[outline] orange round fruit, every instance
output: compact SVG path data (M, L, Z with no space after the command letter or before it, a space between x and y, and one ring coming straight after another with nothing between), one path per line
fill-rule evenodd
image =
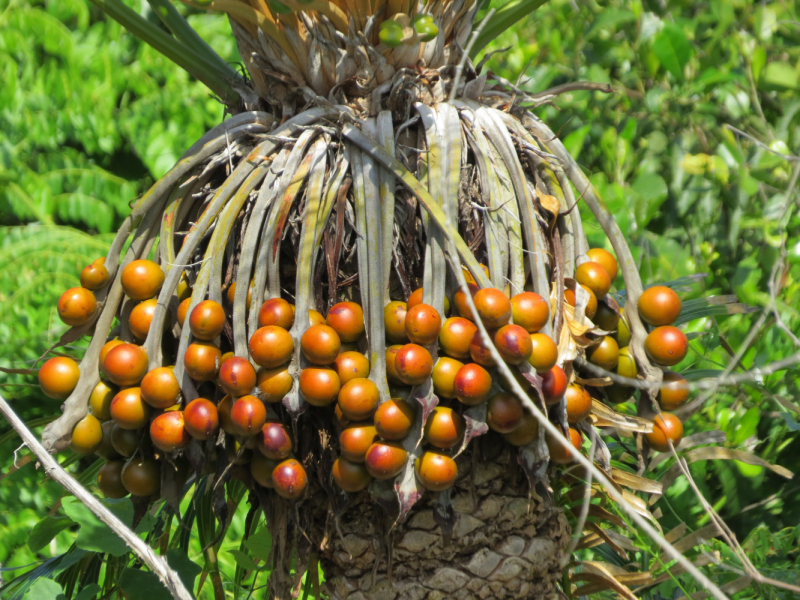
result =
M309 323L310 326L318 325L322 325L326 324L325 318L323 316L319 311L312 309L308 309Z
M138 384L147 372L148 366L148 357L143 348L134 344L122 343L111 348L103 362L103 370L111 381L120 386L133 386Z
M294 342L289 332L278 326L266 326L258 329L251 337L249 341L249 350L252 358L259 366L270 369L281 366L289 360L294 349Z
M398 375L395 364L397 353L404 347L401 345L395 345L388 347L385 352L387 379L389 383L399 384L403 384L403 382Z
M510 301L502 291L495 288L484 288L476 292L473 298L476 309L481 320L486 328L495 329L507 324L510 320L512 315L512 307Z
M111 432L111 443L113 448L123 457L131 457L136 451L138 447L141 435L140 431L125 429L114 423Z
M679 418L673 414L668 412L663 412L654 418L654 423L653 432L644 434L651 448L660 452L670 452L668 440L672 442L673 446L677 446L680 442L683 436L683 426Z
M677 319L681 311L682 303L677 293L673 290L665 286L654 286L647 289L641 294L637 305L640 315L645 322L654 327L670 325Z
M517 365L522 363L529 359L533 349L532 347L531 336L526 329L518 325L510 324L499 328L494 336L494 341L497 349L505 362L509 364Z
M182 328L185 322L186 317L191 304L191 297L190 297L183 300L179 305L177 311L177 321Z
M602 300L607 294L611 285L611 281L608 273L601 264L590 261L583 263L576 268L575 275L575 280L580 284L590 289L595 295L597 300Z
M334 411L335 417L337 421L340 425L344 427L349 426L351 422L342 412L340 407L337 403L334 407Z
M462 403L469 406L473 406L479 404L488 398L491 390L492 382L491 376L484 368L477 364L467 364L460 368L455 377L453 385L456 398Z
M269 369L260 368L256 373L256 382L257 388L256 393L263 402L267 403L274 403L281 402L284 397L291 391L293 384L293 379L289 372L288 367L284 366L278 366L280 367Z
M459 444L463 438L465 430L465 425L463 417L452 409L448 407L440 406L436 406L430 414L424 428L424 441L437 448L444 449L453 448Z
M66 399L76 387L80 377L80 370L78 364L73 360L67 357L55 357L48 360L43 364L38 373L38 378L39 384L44 394L53 399Z
M359 378L365 378L369 376L370 370L369 360L361 353L357 351L347 351L339 354L335 361L335 367L341 383L344 384L352 379Z
M139 456L127 462L122 469L121 474L121 481L123 485L133 496L146 497L153 495L160 490L160 466L158 462L151 458L145 458Z
M511 432L504 434L504 438L511 444L519 447L527 445L538 439L539 427L539 421L534 415L530 414L526 411L523 415L518 426Z
M404 439L408 434L413 426L415 413L414 408L406 401L395 397L380 404L376 410L374 416L374 425L377 432L382 438L392 441L398 441Z
M150 425L150 436L155 446L165 452L173 452L186 446L190 442L191 437L184 424L184 415L182 411L177 410L162 413L153 420Z
M438 359L431 376L435 393L440 397L450 399L455 397L454 382L457 372L465 365L457 360L447 357L442 357Z
M341 433L339 439L342 456L351 462L356 463L363 463L365 459L366 453L370 446L379 439L377 430L372 423L355 423L345 428Z
M617 331L614 336L620 348L627 346L629 346L631 338L631 333L627 321L624 317L620 319L617 327Z
M386 337L389 341L394 342L404 343L408 342L408 337L405 328L405 322L407 314L407 303L400 301L392 301L385 306L384 311L384 324Z
M165 277L164 273L159 265L149 260L141 259L133 261L124 267L121 276L121 281L124 292L129 297L135 300L145 300L154 297L160 290L164 281Z
M457 359L470 359L470 343L477 330L476 324L462 317L451 317L446 320L440 330L439 335L439 342L441 350L446 354Z
M272 473L279 463L278 461L270 459L259 453L253 453L249 466L251 475L258 484L264 487L273 488Z
M619 312L619 304L608 294L603 301L598 303L598 307L594 316L590 317L596 326L605 331L611 332L616 330L620 319Z
M332 364L339 354L341 343L339 336L333 328L327 325L313 325L304 332L301 338L301 349L307 360L313 364L322 366Z
M101 349L99 356L99 367L102 372L105 373L104 364L105 359L110 351L117 346L124 344L124 342L116 338L106 342Z
M443 491L451 487L454 483L458 475L458 471L456 463L452 458L444 454L431 451L427 451L415 461L415 472L422 486L430 491L439 492Z
M69 289L62 294L57 304L57 308L60 319L66 324L75 327L83 325L89 321L95 313L97 306L97 302L93 292L82 287L77 287Z
M199 381L209 381L214 379L219 371L221 364L221 352L217 346L210 342L197 341L190 344L187 348L184 357L184 366L186 371L192 379Z
M234 281L230 286L227 291L226 296L228 301L231 305L234 303L237 283ZM249 285L247 294L246 303L249 306L252 300L252 295L254 288L255 283L254 280L251 280Z
M551 461L555 463L564 465L572 463L576 454L580 451L583 441L583 437L580 431L571 427L569 429L569 439L574 449L567 448L547 434L546 439Z
M141 342L145 340L149 332L151 323L157 306L157 299L153 298L139 303L132 310L129 317L129 324L131 332L136 339Z
M365 456L365 466L370 475L376 479L383 480L391 479L397 476L402 470L406 463L408 457L407 453L399 443L379 441L371 445Z
M237 433L231 419L231 411L235 400L229 396L224 396L217 405L217 410L220 426L224 432L233 435Z
M604 336L599 344L587 348L586 353L587 358L590 362L607 371L612 371L616 368L619 361L619 347L614 339L609 336Z
M109 274L108 270L105 266L105 256L97 259L83 269L80 276L81 287L94 291L104 286L109 281Z
M664 366L673 366L681 362L686 356L688 349L688 340L681 330L675 327L669 326L661 326L651 331L645 340L645 349L648 355L654 363Z
M529 333L535 333L541 330L548 322L550 315L550 310L549 303L543 299L540 295L533 292L523 292L512 297L510 301L512 308L512 317L514 324L522 327Z
M141 389L137 387L123 389L117 394L112 401L110 409L112 420L121 428L131 430L138 429L148 424L151 411L149 405L144 402L141 395Z
M515 395L504 392L496 394L489 399L487 405L487 413L486 422L491 429L500 433L510 433L520 424L523 414L523 408L521 402Z
M344 416L353 421L362 421L372 417L379 402L379 392L377 387L371 380L364 378L357 378L351 380L341 388L338 398L338 403Z
M111 402L118 391L116 387L110 386L101 380L95 387L90 395L89 404L93 415L101 421L107 421L111 420L110 407Z
M338 335L341 341L347 343L356 341L364 334L365 328L363 311L361 306L354 302L345 301L336 304L329 309L326 319L326 324L334 330Z
M226 321L225 312L222 306L218 303L212 300L203 300L196 305L192 310L189 316L189 325L193 336L197 339L203 341L213 341L221 334Z
M258 448L261 453L268 458L275 460L283 460L289 457L292 451L293 445L292 437L288 429L280 422L273 420L268 420L262 427L260 432L257 436Z
M219 371L219 379L220 385L225 393L234 397L250 394L256 385L257 381L257 375L255 370L251 364L246 358L234 356L223 362Z
M589 260L601 265L609 276L610 282L613 283L616 278L618 271L618 264L613 254L601 248L592 248L586 253Z
M532 352L527 362L539 373L543 373L550 370L556 363L558 359L558 349L552 338L545 334L539 333L531 335Z
M76 424L72 432L70 446L75 453L81 455L88 455L93 453L101 446L103 435L103 431L101 423L97 418L90 414L88 414Z
M298 382L300 391L304 399L313 406L326 406L336 401L341 389L341 384L338 376L335 370L327 367L313 367L304 369L301 371Z
M588 416L591 411L592 405L592 399L586 389L579 385L575 384L568 385L565 396L566 398L566 405L567 419L569 423L573 424L581 421Z
M288 459L278 464L274 469L272 473L272 480L275 491L281 496L286 499L293 500L300 498L303 494L307 486L308 480L306 471L300 463L294 459Z
M246 395L235 401L231 407L230 412L230 420L233 430L239 435L245 437L249 437L258 433L261 429L266 421L267 416L264 404L257 397L250 395Z
M203 398L198 398L188 403L184 410L184 425L188 433L195 439L203 441L214 438L219 427L219 415L217 407L210 400Z
M419 385L426 381L431 374L433 369L433 360L431 354L424 348L416 344L406 344L397 351L394 362L394 368L397 375L401 382L410 385Z
M351 462L343 457L336 459L332 468L332 474L335 482L339 488L346 492L354 493L364 489L371 483L372 478L364 465Z
M97 483L98 487L106 498L118 499L127 496L129 492L122 483L122 473L125 463L121 460L112 460L102 465L98 472Z
M405 321L406 334L411 342L426 346L435 342L438 338L442 322L440 315L432 306L420 303L408 309Z
M410 309L414 306L423 303L423 288L418 288L410 295L407 301L407 308ZM449 299L445 296L444 303L444 310L445 314L449 314L450 308L450 303Z
M541 373L542 379L541 387L543 396L547 405L552 405L558 403L566 391L568 383L567 376L561 367L555 365L548 371Z
M473 361L485 367L491 367L496 366L496 363L490 352L489 347L485 342L481 331L477 330L475 333L470 343L470 355ZM489 338L494 337L495 332L491 330L487 331Z
M281 298L273 298L265 301L260 308L258 316L258 321L259 327L272 326L277 326L289 331L294 322L294 308L289 302Z
M662 410L667 411L672 411L676 410L685 404L689 396L688 382L683 376L678 373L666 370L663 374L663 380L658 395L658 401Z
M616 369L617 374L623 377L634 379L638 376L638 370L636 362L630 347L626 346L619 349L619 360Z
M141 381L141 389L142 399L148 404L154 408L161 409L166 409L176 404L180 395L181 390L177 380L171 367L159 367L148 372Z
M458 314L462 317L473 321L475 320L465 294L460 288L455 293L453 299ZM475 296L479 289L476 283L467 279L467 286L474 301Z
M598 309L598 301L593 291L584 285L580 285L589 295L589 299L584 311L586 316L590 319L594 318ZM565 301L569 304L574 307L576 304L575 292L567 288L564 293Z

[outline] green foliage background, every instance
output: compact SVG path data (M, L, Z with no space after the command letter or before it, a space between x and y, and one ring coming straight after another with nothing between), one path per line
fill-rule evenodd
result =
M766 312L762 323L748 336L761 313L706 318L688 323L693 349L680 369L717 374L730 363L733 351L744 350L737 372L769 365L800 350L800 223L797 188L789 187L800 152L800 17L794 2L742 0L609 0L604 2L553 0L497 39L487 50L508 49L493 56L488 67L527 90L540 91L558 84L582 80L611 83L614 94L580 91L565 94L538 110L586 170L629 236L646 282L664 281L702 271L710 276L683 296L732 294ZM164 173L192 142L224 117L221 107L202 85L108 19L87 0L0 0L0 367L28 368L65 329L55 315L55 301L65 288L77 285L79 269L106 250L131 201ZM746 543L756 565L772 578L799 583L800 486L761 467L733 461L692 463L691 471L703 494ZM728 447L748 449L768 462L799 470L800 370L793 368L718 390L686 424L687 433L717 429L725 431ZM58 518L61 489L27 464L15 472L11 465L18 439L9 434L0 440L0 567L18 567L64 553L75 540L74 528L63 530L41 547L29 543L31 529L49 512ZM0 391L26 420L40 424L59 410L59 403L42 396L32 377L0 375ZM683 521L693 529L706 525L709 519L682 477L659 503L665 530ZM235 65L240 61L225 18L188 12L181 7L192 25L223 58ZM238 515L218 557L229 570L249 557L239 548L243 523ZM790 597L789 593L764 585L738 593L738 597ZM659 590L669 596L680 582L688 592L697 590L689 580L666 582ZM713 566L706 569L721 584L737 575ZM153 23L159 23L146 3L128 3ZM589 227L591 245L605 245L601 229ZM56 598L39 582L29 598ZM764 144L736 135L727 125L746 132ZM189 558L202 563L196 539ZM60 460L79 467L77 459L67 453ZM25 570L0 572L5 581ZM647 567L647 551L638 558Z

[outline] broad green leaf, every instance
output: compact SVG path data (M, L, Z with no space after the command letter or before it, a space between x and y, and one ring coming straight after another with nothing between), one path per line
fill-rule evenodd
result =
M748 410L739 420L737 429L732 440L732 444L735 446L739 446L746 440L755 434L760 420L760 410L756 406Z
M564 145L572 156L576 159L577 161L583 149L583 146L592 126L590 125L586 125L577 129L564 138Z
M640 227L645 227L659 211L668 194L668 188L666 183L659 175L652 173L641 173L634 182L631 187L638 196L635 206L636 216L637 222Z
M139 569L125 568L119 580L119 585L126 595L128 600L172 600L172 596L154 573L148 572Z
M246 547L254 557L264 561L268 560L271 549L271 536L267 527L263 527L258 531L249 537L247 541L244 543Z
M587 37L590 38L596 35L602 30L609 27L617 27L636 20L635 14L629 10L613 9L606 9L601 12L595 20Z
M76 522L68 518L64 517L47 516L37 523L31 531L28 540L28 546L32 552L37 552L46 546L62 531L68 528Z
M232 555L237 565L245 569L252 570L256 570L259 568L252 559L245 553L240 550L236 549L232 549L227 551L228 553Z
M74 596L73 600L91 600L97 596L102 589L97 583L92 583L87 585L75 596Z
M25 596L25 600L66 600L66 597L63 593L62 587L55 581L43 577L36 580L30 588Z
M666 23L661 31L654 40L653 45L653 50L664 68L672 74L677 80L684 80L684 68L691 57L692 51L691 46L682 29L673 23Z
M798 73L789 62L771 62L767 64L762 76L758 83L760 89L765 90L775 90L790 89L794 90L798 89Z
M176 548L169 550L166 554L167 562L178 574L185 587L191 592L194 588L194 583L196 578L202 571L202 567L190 559L187 554L180 549Z
M80 525L76 545L85 550L106 553L116 556L122 556L128 552L128 547L108 526L103 523L87 508L76 498L68 498L63 503L64 511L69 517ZM133 515L133 508L130 499L126 498L121 501L103 500L110 510L128 526L132 523Z

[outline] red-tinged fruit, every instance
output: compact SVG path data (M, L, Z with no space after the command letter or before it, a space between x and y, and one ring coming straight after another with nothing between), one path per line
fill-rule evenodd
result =
M436 309L429 305L421 303L409 308L406 316L405 323L406 334L411 342L425 346L429 345L435 342L438 338L442 323L441 317Z
M83 269L80 276L81 287L94 291L103 287L109 281L109 274L108 270L105 266L105 256L97 259Z
M541 387L543 396L547 405L552 405L558 403L566 391L568 383L567 376L561 367L555 365L548 371L541 373L542 379Z
M55 357L48 360L43 364L38 373L38 378L39 384L44 394L51 398L60 400L65 399L70 395L77 385L80 377L80 370L78 364L73 360L67 357Z
M212 300L203 300L193 308L189 317L189 325L193 336L197 339L203 341L213 341L221 334L226 321L225 312L222 305Z
M112 419L121 428L130 430L134 430L148 425L151 411L150 406L143 401L140 387L122 389L112 400L110 410Z
M469 320L474 321L475 319L470 307L465 293L459 288L455 293L453 299L456 309L461 317ZM467 286L474 301L475 296L479 289L475 282L468 279Z
M442 351L449 356L461 360L470 358L470 343L477 330L476 324L462 317L451 317L446 320L442 326L439 333L439 344Z
M688 382L683 376L678 373L666 370L663 374L663 381L657 397L660 406L663 411L672 411L676 410L685 404L689 396Z
M155 418L150 425L150 436L155 446L165 452L173 452L183 448L191 441L191 437L185 426L184 419L184 415L182 411L176 410L163 413Z
M301 349L307 360L313 364L323 366L333 363L339 354L341 345L340 338L334 329L327 325L312 325L303 334L301 338Z
M157 306L157 299L153 298L139 303L133 309L129 317L129 324L131 332L138 341L143 342L146 338L149 332L151 323Z
M520 423L523 416L523 408L521 402L515 395L504 392L496 394L489 399L487 405L487 413L486 422L491 429L500 433L511 433Z
M210 400L203 398L198 398L188 403L184 410L184 425L188 433L195 439L203 441L214 438L219 428L219 415L217 407Z
M589 294L589 299L584 311L585 314L590 320L594 318L598 309L598 301L596 296L592 290L582 284L581 287ZM576 306L576 301L575 292L567 288L564 293L564 297L566 302L573 307Z
M567 419L570 424L578 423L590 414L592 406L592 399L586 389L579 385L575 384L570 384L566 391L566 405Z
M135 496L146 497L153 495L160 490L160 466L158 462L151 458L145 458L140 455L126 463L122 469L121 474L121 481L126 490Z
M455 377L458 371L465 365L459 361L448 357L442 357L437 360L431 375L434 389L434 391L439 397L448 399L455 398L455 392L454 385Z
M402 470L406 463L408 455L399 443L395 442L386 442L380 441L371 445L366 454L365 459L365 466L370 475L376 479L383 480L391 479L397 476Z
M456 375L453 386L456 397L461 403L469 406L473 406L479 404L488 398L491 390L492 382L491 374L478 364L471 363L463 366Z
M165 277L164 273L160 266L149 260L141 259L133 261L124 267L121 276L121 281L124 292L129 297L135 300L145 300L154 297L160 290L164 281Z
M654 327L669 325L675 322L681 311L682 303L677 293L673 290L665 286L654 286L647 289L641 294L637 305L640 315L645 322Z
M231 407L230 414L231 425L236 434L245 437L249 437L254 435L260 431L266 421L267 415L265 406L259 399L251 395L247 395L242 397L235 401Z
M356 463L363 463L365 459L366 453L370 446L379 439L378 433L376 427L371 423L362 423L351 424L341 432L339 439L342 456L351 462Z
M402 385L404 383L401 379L396 369L396 357L398 353L403 347L402 345L394 345L386 348L385 353L386 367L387 379L389 383L398 384Z
M358 378L350 381L341 388L338 397L338 403L345 417L353 421L362 421L372 417L379 402L379 392L377 387L371 380L364 378Z
M222 353L217 346L210 342L197 341L190 344L187 348L184 357L184 366L186 371L192 379L199 381L209 381L214 379L218 374L221 364Z
M353 493L358 492L365 489L373 479L363 464L354 463L341 456L334 463L332 469L332 474L335 482L339 488L346 492Z
M296 500L302 496L306 488L308 481L306 472L302 465L295 459L288 459L278 464L272 472L272 479L274 488L277 493L285 499Z
M568 432L569 436L568 441L572 444L572 449L563 445L559 441L554 439L548 434L546 439L551 461L557 464L565 465L570 464L575 460L575 456L579 453L583 442L583 435L576 429L570 427ZM566 438L559 436L562 441Z
M258 321L259 327L272 326L277 326L289 331L294 322L294 307L287 301L281 298L273 298L265 301L260 308L258 316Z
M364 333L365 329L364 317L362 307L358 304L354 302L345 301L336 304L329 309L326 319L326 324L336 332L341 342L349 343L357 341Z
M103 361L103 370L112 382L123 387L137 385L148 371L148 357L143 348L134 344L122 343L111 348Z
M415 472L422 486L428 490L436 492L440 492L448 489L453 485L458 475L458 471L456 463L451 457L437 452L427 451L415 461Z
M369 376L370 370L369 360L361 353L357 351L347 351L339 354L335 361L335 368L339 377L341 384L344 384L353 379L358 378L365 378Z
M688 340L681 330L672 326L661 326L651 331L645 340L645 349L647 354L654 363L664 366L674 366L681 362L685 357L688 351Z
M433 369L433 360L431 354L424 348L416 344L406 344L397 351L394 362L394 369L400 382L410 385L417 385L421 384L429 378Z
M618 264L614 255L602 248L595 248L588 250L587 255L590 261L601 265L608 275L611 282L613 283L616 278L618 271Z
M608 273L601 264L590 261L583 263L576 268L575 273L575 280L580 284L592 290L597 300L602 300L607 294L610 289L611 284L611 280Z
M510 321L512 314L512 306L509 300L503 292L495 288L485 288L477 291L473 298L476 309L481 320L486 328L495 329L504 326Z
M97 308L97 302L93 292L82 287L77 287L69 289L62 294L57 304L57 309L60 319L66 324L73 327L77 327L85 324L91 319Z
M339 378L335 370L327 367L310 367L302 370L299 379L299 389L304 399L311 405L320 407L329 405L336 401L340 393L341 387Z
M465 428L464 419L459 414L449 407L441 406L436 406L430 414L424 428L424 438L425 442L437 448L444 449L448 449L453 448L460 444L464 434Z
M126 343L116 338L106 342L101 349L98 362L100 370L105 374L104 363L105 359L110 351L117 346L121 345Z
M256 384L257 388L256 393L263 402L267 403L276 403L281 401L290 392L293 385L293 379L289 372L288 367L284 366L270 369L260 368L256 373Z
M492 367L496 366L496 363L490 352L489 346L485 343L481 331L476 331L470 343L470 355L473 361L484 367ZM487 331L489 338L494 337L495 332L491 330Z
M556 363L558 359L558 349L552 338L545 334L539 333L531 335L532 352L527 362L539 373L544 373L550 370Z
M270 420L263 425L260 432L257 437L259 451L268 458L275 460L283 460L289 457L292 451L293 443L291 435L288 429L281 422Z
M97 483L98 487L106 498L120 499L130 494L122 482L122 471L125 465L124 461L120 460L113 460L104 464L98 472Z
M509 324L498 329L494 336L495 346L505 362L513 365L517 365L522 363L529 359L533 349L530 335L527 330L520 326L513 324Z
M294 342L289 332L278 326L266 326L258 329L251 337L249 341L249 350L252 358L259 366L270 369L281 366L289 360L294 349Z
M159 409L165 409L175 405L178 401L181 392L179 384L174 374L173 368L169 367L159 367L148 372L141 381L141 389L142 399L148 404L154 408Z
M548 303L540 295L533 292L523 292L512 297L510 301L512 308L512 317L514 324L522 327L529 333L535 333L541 330L545 326L549 319L550 313L550 308Z
M410 431L413 425L415 412L412 406L406 401L395 397L380 404L376 410L373 421L377 432L382 438L392 441L398 441L404 439Z
M177 311L177 321L182 328L185 322L186 317L191 304L191 297L190 297L183 300L179 305Z
M71 436L70 447L76 454L83 455L88 455L94 453L101 446L103 435L103 429L100 421L91 414L88 414L77 423L73 429Z
M252 393L257 383L257 374L250 361L242 357L234 356L222 362L219 372L219 379L220 385L225 393L234 397L238 397Z
M668 412L663 412L654 418L654 423L653 432L644 434L651 448L659 452L670 452L669 443L671 441L673 446L677 446L680 442L683 436L683 426L679 418L673 414Z

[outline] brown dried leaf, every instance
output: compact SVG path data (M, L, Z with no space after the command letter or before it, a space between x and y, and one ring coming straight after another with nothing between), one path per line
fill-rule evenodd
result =
M662 486L659 482L643 477L612 467L611 472L612 477L618 484L637 491L652 494L662 494Z
M647 433L653 431L653 422L649 420L636 416L630 415L625 415L616 411L600 401L592 399L592 414L598 417L598 421L602 420L605 424L601 425L596 421L595 426L612 426L622 429L626 431ZM605 423L611 423L607 425Z

